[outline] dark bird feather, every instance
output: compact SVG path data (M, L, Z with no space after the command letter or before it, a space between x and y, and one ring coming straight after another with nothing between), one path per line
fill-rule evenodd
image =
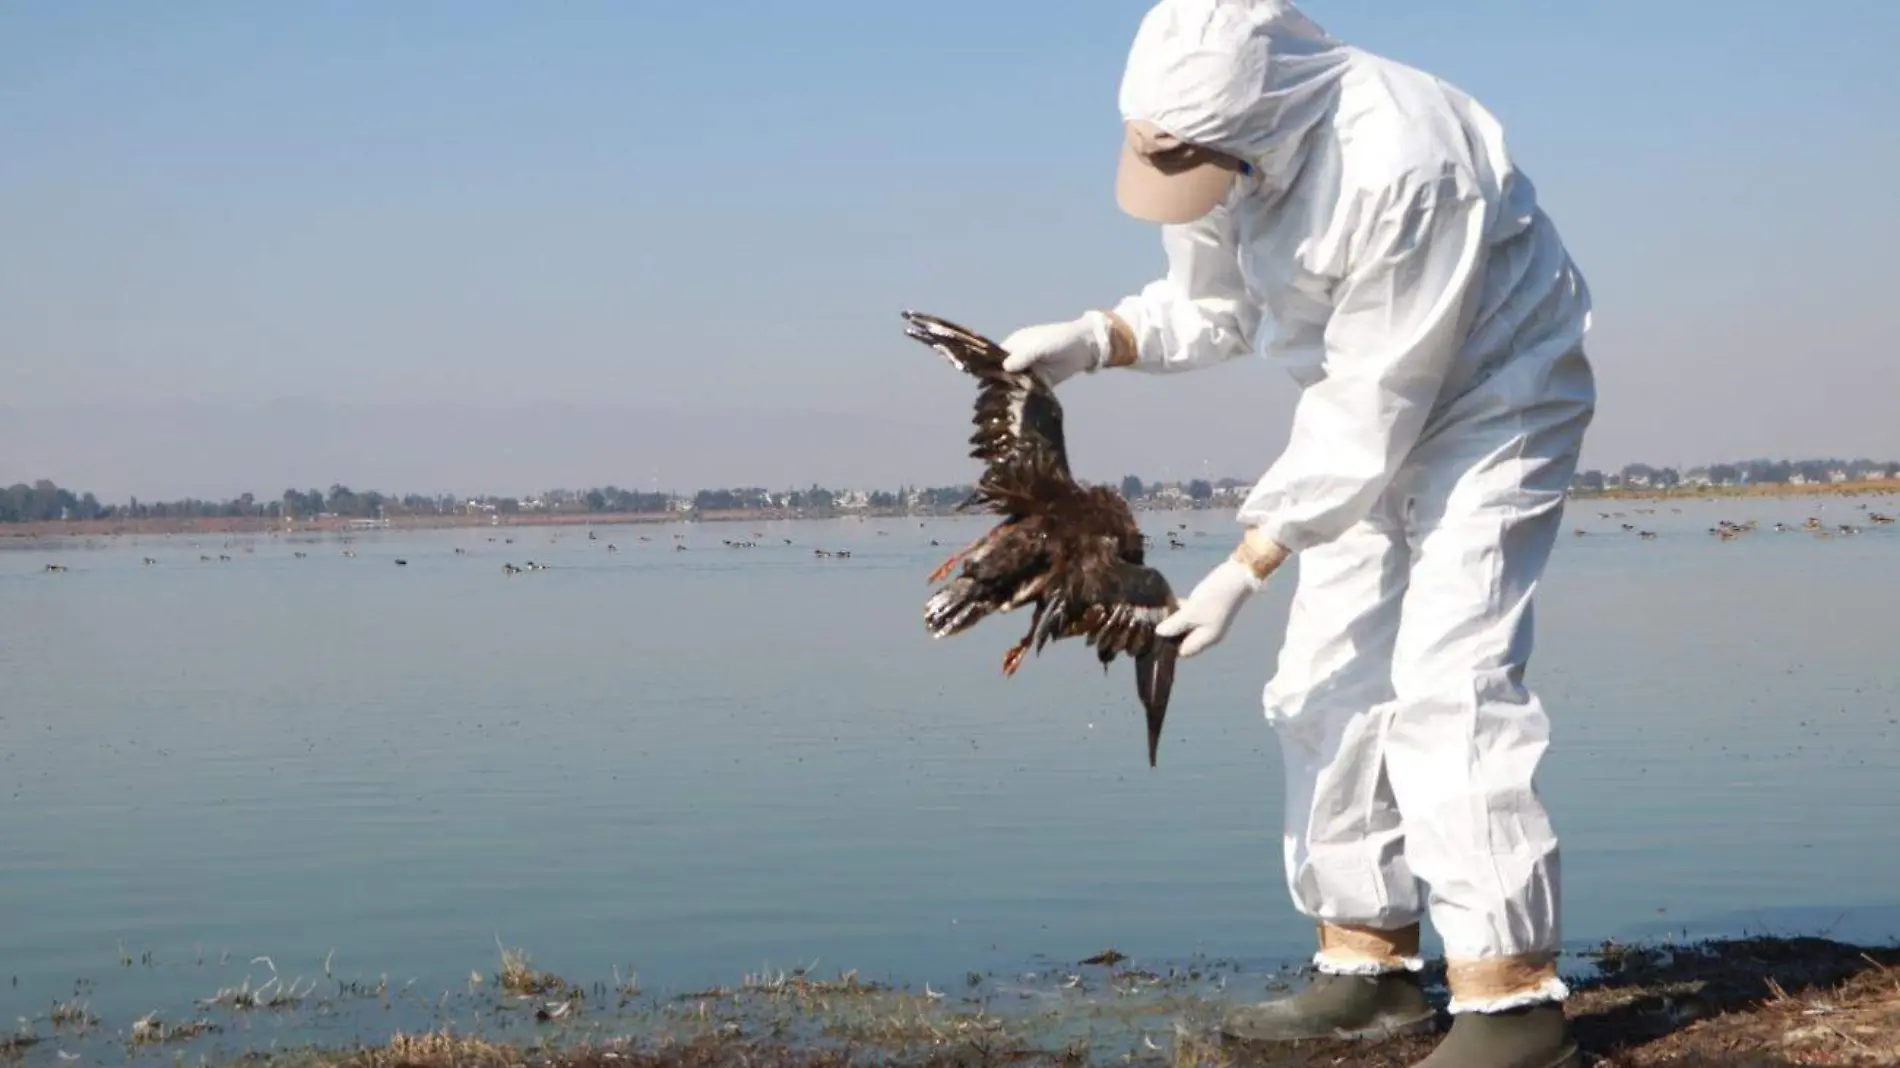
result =
M1004 655L1004 673L1014 674L1026 653L1053 641L1082 636L1106 669L1119 654L1135 661L1137 694L1146 714L1150 765L1154 766L1176 667L1178 641L1156 636L1154 628L1177 604L1166 579L1144 561L1144 538L1126 501L1113 488L1077 483L1070 471L1064 438L1062 408L1053 392L1033 374L1004 371L1007 352L990 340L943 319L906 311L907 335L926 344L978 381L970 455L985 464L974 493L957 507L961 512L979 507L1002 518L980 538L944 562L929 579L934 583L958 573L926 601L925 624L933 638L959 634L992 615L1032 606L1029 632Z

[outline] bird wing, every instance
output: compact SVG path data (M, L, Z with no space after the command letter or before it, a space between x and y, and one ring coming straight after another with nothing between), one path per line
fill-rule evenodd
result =
M931 346L951 364L979 379L970 455L987 465L971 503L984 503L1005 514L1020 515L1044 512L1055 502L1078 492L1069 469L1063 432L1061 406L1051 389L1034 374L1006 372L1002 366L1009 353L994 342L942 318L906 311L907 335Z
M1106 539L1088 542L1053 572L1058 575L1059 587L1051 592L1048 608L1035 636L1038 650L1046 641L1082 635L1106 660L1121 652L1140 656L1160 641L1153 629L1178 606L1166 578L1158 570L1121 558Z

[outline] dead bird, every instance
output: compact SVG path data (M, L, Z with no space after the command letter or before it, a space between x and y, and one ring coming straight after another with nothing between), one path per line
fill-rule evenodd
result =
M907 335L932 347L952 365L979 380L970 455L986 464L974 494L956 506L960 512L979 505L1003 518L984 535L946 560L928 579L938 583L961 564L959 576L928 598L925 625L935 638L959 634L990 615L1034 604L1028 633L1004 655L1003 671L1013 676L1026 653L1052 640L1082 636L1106 670L1119 653L1135 659L1137 695L1146 713L1149 763L1153 767L1176 668L1179 641L1160 638L1153 630L1178 604L1164 576L1145 564L1142 534L1124 498L1112 487L1077 484L1067 464L1061 407L1052 391L1033 374L1004 372L1005 350L993 342L946 320L906 311Z

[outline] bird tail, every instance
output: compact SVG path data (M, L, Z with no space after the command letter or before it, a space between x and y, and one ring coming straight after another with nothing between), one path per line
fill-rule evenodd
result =
M1136 676L1138 696L1146 714L1148 745L1151 768L1156 765L1159 737L1165 718L1174 678L1178 654L1178 642L1157 637L1145 652L1136 657Z
M925 604L925 626L933 638L951 636L966 630L991 613L996 605L983 599L978 584L968 576L958 578L937 592Z

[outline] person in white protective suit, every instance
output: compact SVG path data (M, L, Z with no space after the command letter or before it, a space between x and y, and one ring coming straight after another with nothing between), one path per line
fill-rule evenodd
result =
M1298 554L1298 579L1283 646L1263 703L1282 745L1286 773L1285 864L1293 901L1317 926L1316 980L1298 995L1234 1010L1223 1027L1234 1038L1374 1037L1433 1029L1436 1016L1419 983L1420 919L1427 911L1446 947L1452 1027L1422 1068L1553 1068L1581 1063L1561 1008L1558 844L1532 779L1549 740L1546 712L1523 678L1532 643L1532 596L1546 565L1596 397L1584 349L1590 294L1526 177L1511 164L1498 121L1466 94L1429 74L1333 40L1286 0L1160 0L1139 25L1119 93L1125 132L1116 196L1126 213L1161 225L1167 275L1109 307L1009 335L1009 366L1055 381L1108 367L1173 374L1256 353L1286 367L1301 388L1287 445L1239 508L1243 539L1160 627L1191 657L1213 646L1277 565Z

